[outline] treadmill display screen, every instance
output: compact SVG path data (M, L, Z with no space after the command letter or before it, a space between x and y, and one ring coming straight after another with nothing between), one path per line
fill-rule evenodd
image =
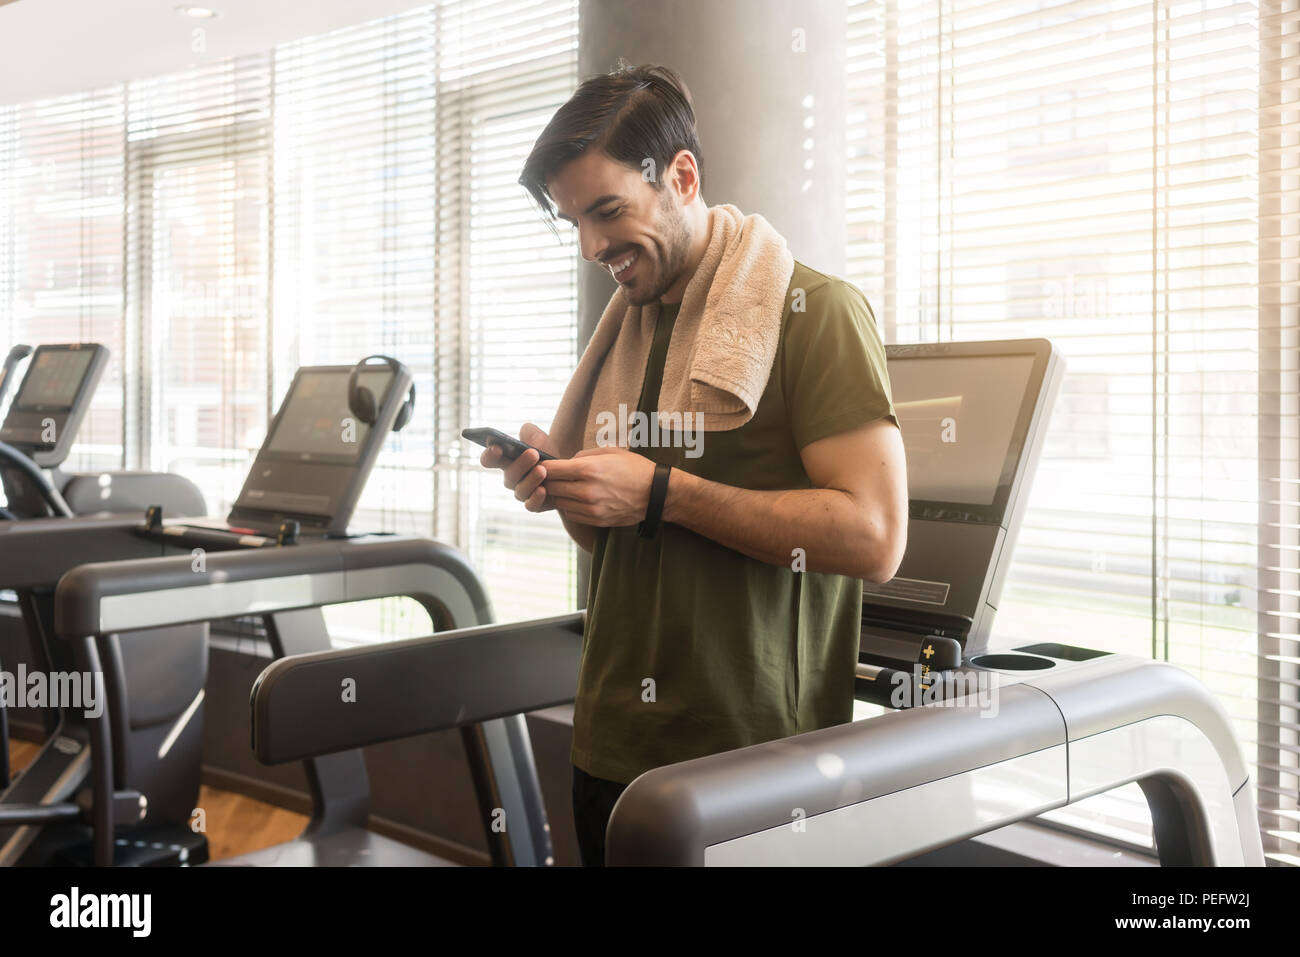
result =
M341 462L355 462L363 447L370 427L358 419L348 406L347 393L349 370L303 371L295 380L289 395L285 398L274 432L267 441L265 451L307 460L323 458ZM377 404L382 404L393 377L392 370L377 366L373 371L363 371L358 378L359 385L369 388L375 396Z
M95 354L92 349L37 349L13 403L16 408L56 411L67 411L72 408Z
M964 357L924 357L892 359L889 365L889 376L907 457L909 493L912 499L975 506L993 505L1000 485L1010 481L1020 450L1012 447L1026 389L1035 364L1034 355L977 355Z

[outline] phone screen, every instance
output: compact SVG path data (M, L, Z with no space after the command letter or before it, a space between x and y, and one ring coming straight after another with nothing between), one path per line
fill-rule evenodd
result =
M494 444L501 446L507 458L513 460L530 448L537 451L542 461L554 460L555 457L520 440L495 429L489 428L469 428L462 431L462 436L484 447Z

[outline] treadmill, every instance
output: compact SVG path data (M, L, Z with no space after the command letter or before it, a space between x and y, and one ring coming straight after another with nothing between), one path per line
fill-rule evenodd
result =
M178 514L202 514L205 506L196 486L180 476L142 471L63 472L60 468L69 455L110 357L109 349L97 343L68 343L13 347L0 370L0 397L2 401L22 359L31 358L0 428L0 482L7 504L0 512L0 520L7 520L142 510L151 502L161 502Z
M867 590L857 697L889 709L871 718L649 770L630 784L613 809L607 839L607 863L648 865L860 865L898 862L1126 784L1138 782L1149 802L1159 858L1164 865L1263 865L1262 847L1248 773L1228 716L1209 692L1182 670L1163 663L1076 646L1057 635L1011 649L990 651L991 622L1061 374L1061 358L1044 339L888 347L888 362L910 457L916 448L909 545L896 585ZM403 642L284 658L267 666L252 696L253 746L260 761L276 764L526 712L573 699L580 640L581 612L572 617L465 629ZM340 681L362 674L369 692L352 703L339 702ZM960 470L933 472L935 461L962 462Z
M633 781L614 809L606 845L610 863L714 865L892 864L1136 781L1150 805L1157 853L1163 865L1263 865L1262 843L1248 773L1229 718L1213 695L1186 673L1165 663L1075 645L1067 630L1009 648L990 648L994 620L1064 365L1049 341L1039 339L887 346L888 368L908 459L910 509L908 546L896 578L882 585L865 584L856 697L891 710L871 718L653 770Z
M358 380L384 397L374 424L342 439L351 366L301 369L289 390L231 512L223 519L169 519L152 507L132 533L166 550L158 558L95 562L66 569L54 594L52 636L79 658L91 659L116 635L124 652L154 630L190 626L241 615L260 618L275 657L329 652L332 644L320 609L327 604L406 595L424 605L437 631L488 626L492 615L483 585L457 550L427 539L351 534L347 522L388 429L400 419L411 381L404 369L363 369ZM554 860L525 718L475 710L476 720L458 719L492 859L501 864L547 864ZM235 863L292 863L439 864L438 858L366 830L370 794L361 750L338 747L304 760L314 810L301 839ZM81 803L93 809L93 860L101 865L121 861L112 834L134 814L122 796L133 783L116 772L123 746L123 705L111 696L105 715L87 721L91 795ZM553 651L531 669L526 679L549 694L559 681L557 702L573 695L564 684L575 676L582 617L581 612L541 626L550 643L526 641L530 648ZM357 675L361 698L370 696L369 680ZM448 645L477 655L482 643ZM185 863L203 863L193 853Z
M15 395L0 426L0 484L7 500L0 510L0 529L28 520L139 509L144 501L161 501L179 514L201 514L204 501L194 484L179 476L137 471L107 471L85 474L59 471L71 450L108 361L110 351L96 342L13 346L0 367L0 402L16 379L21 364L30 357ZM39 627L23 610L24 602L0 602L0 664L21 670L51 671ZM9 709L0 697L0 790L9 787ZM32 708L27 721L35 717L46 737L53 736L61 721L56 709ZM12 588L16 583L0 573L0 588ZM17 551L10 560L26 565L28 557Z
M299 369L232 510L225 518L200 519L171 514L158 502L132 515L0 523L0 581L16 589L29 629L40 637L49 671L104 673L107 705L99 717L63 709L52 737L25 773L0 796L0 863L86 863L94 856L91 825L101 809L114 814L118 823L168 828L169 840L156 840L143 833L117 839L104 863L200 863L206 859L206 842L189 831L188 819L198 797L208 622L228 615L191 618L175 625L156 621L100 632L89 645L55 641L54 587L66 571L88 561L136 563L131 560L179 554L192 582L198 553L246 552L301 542L305 561L312 543L347 535L347 524L387 434L409 404L410 374L394 360L386 368L326 366ZM364 422L349 409L349 382L378 396ZM297 642L286 620L282 629L267 629L276 653L319 646ZM94 808L92 771L105 773L104 809ZM99 744L114 746L97 765L93 759ZM40 828L42 824L79 824L86 827Z
M356 386L380 397L368 422L349 406L349 383L355 368L347 365L299 367L228 515L222 518L169 519L159 510L149 510L143 532L179 546L225 549L284 545L307 539L346 538L354 510L389 432L399 428L398 421L410 399L412 377L406 368L397 362L391 366L363 366L356 370Z
M860 655L857 679L859 698L887 706L907 706L922 695L936 676L985 651L1063 374L1064 361L1048 340L1026 340L896 345L886 346L888 373L907 458L909 509L907 548L899 569L889 583L864 583Z
M41 470L57 468L66 459L108 360L108 349L93 342L38 346L32 354L24 377L0 427L0 481L6 500L5 519L52 515L73 515L56 484ZM1 386L7 385L17 364L30 347L18 346L9 353Z

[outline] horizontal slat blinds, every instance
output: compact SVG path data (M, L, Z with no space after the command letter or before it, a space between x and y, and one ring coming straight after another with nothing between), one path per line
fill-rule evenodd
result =
M576 360L576 274L573 248L543 228L516 177L536 135L576 85L578 4L573 0L440 0L404 14L83 96L0 109L0 327L9 339L96 338L112 347L115 361L82 434L94 437L74 462L181 470L199 483L214 514L228 509L274 408L300 363L352 363L371 352L390 352L412 368L419 394L412 424L389 442L354 518L355 527L432 535L462 548L484 575L499 619L547 615L574 607L576 554L555 515L530 516L477 464L478 454L458 433L471 424L514 430L525 420L548 423ZM424 614L391 604L336 614L342 628L400 633L428 629Z
M572 609L576 575L573 547L554 515L531 516L501 488L499 473L485 473L477 463L478 452L460 437L462 427L485 424L515 431L524 420L549 421L576 359L575 274L572 253L541 228L516 178L532 141L576 83L576 4L567 2L520 5L461 0L282 46L275 54L275 303L273 331L277 394L299 362L352 362L369 352L386 351L402 359L415 373L418 394L414 421L391 441L368 487L356 524L432 534L462 547L488 583L498 619L522 618Z
M502 486L500 472L486 472L477 464L481 449L458 437L465 425L489 425L515 434L525 420L547 427L576 362L576 260L572 240L558 243L517 181L524 160L544 125L576 87L578 4L569 2L517 4L478 0L439 6L438 249L447 259L439 277L439 335L445 354L463 356L458 387L445 388L438 395L439 523L457 520L472 561L491 584L497 617L507 620L572 609L576 590L576 554L554 511L539 516L528 512Z
M1300 865L1300 632L1300 446L1300 11L1300 0L1264 0L1260 4L1258 125L1259 248L1258 257L1259 305L1259 525L1257 626L1259 633L1260 666L1257 684L1259 727L1258 785L1265 845L1275 859Z
M0 107L0 354L18 343L96 341L111 349L111 362L100 381L93 408L82 424L66 469L120 468L124 464L123 379L125 346L122 298L123 242L123 90L120 86L36 103Z
M142 441L137 457L150 468L183 473L201 485L212 513L223 515L235 498L247 470L248 455L261 441L268 411L265 385L267 345L267 230L270 160L270 64L267 55L221 61L176 75L130 83L127 96L128 308L137 351L135 387L137 426L130 431Z
M353 364L371 352L394 355L412 370L417 390L415 416L403 432L390 439L369 482L353 523L359 528L390 529L408 533L433 534L433 407L439 389L434 377L435 334L433 308L437 260L434 243L435 185L435 41L431 9L424 9L280 46L275 53L276 172L274 237L275 317L273 330L276 402L299 364Z
M1264 164L1294 162L1295 58L1294 16L1231 0L1077 0L1067 3L949 0L856 0L850 3L849 269L874 303L888 342L1047 336L1067 355L1069 369L997 619L1000 640L1058 640L1168 660L1199 676L1225 705L1255 766L1268 853L1275 861L1297 862L1295 640L1267 638L1270 631L1294 635L1294 557L1295 369L1294 260L1286 260L1285 175ZM1142 834L1143 822L1115 803L1091 824L1116 834Z

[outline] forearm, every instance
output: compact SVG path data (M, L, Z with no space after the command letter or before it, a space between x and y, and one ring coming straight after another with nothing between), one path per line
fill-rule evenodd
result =
M884 523L845 491L821 488L772 491L756 491L719 484L674 468L671 474L663 518L752 558L775 565L792 566L802 549L804 570L871 579L882 577L877 573L887 538Z

